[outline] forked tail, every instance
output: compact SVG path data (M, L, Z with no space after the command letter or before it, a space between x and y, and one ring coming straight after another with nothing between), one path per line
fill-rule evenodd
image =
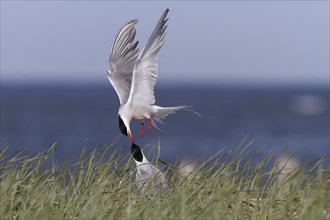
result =
M189 108L191 108L191 106L184 106L166 107L155 106L157 105L153 106L155 110L154 112L154 116L153 116L151 121L151 125L158 130L163 132L166 133L159 128L155 122L161 123L164 124L163 120L168 116L175 113L176 111L180 110L184 110L192 112L200 117L202 116Z

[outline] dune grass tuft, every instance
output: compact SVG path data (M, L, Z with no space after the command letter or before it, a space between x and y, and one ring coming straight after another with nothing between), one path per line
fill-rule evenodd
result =
M321 166L322 159L303 164L298 167L287 169L290 158L285 158L283 154L275 157L274 150L256 163L247 150L249 143L229 153L224 150L192 167L188 172L182 172L179 165L163 165L171 191L165 191L160 190L154 195L140 194L137 190L135 179L135 166L130 155L120 155L117 150L108 151L113 145L94 150L89 153L84 149L76 163L70 165L66 164L59 164L54 161L54 145L47 150L33 157L24 156L21 151L9 152L6 147L2 147L0 154L0 213L1 219L171 219L236 219L240 218L281 219L330 219L330 166Z

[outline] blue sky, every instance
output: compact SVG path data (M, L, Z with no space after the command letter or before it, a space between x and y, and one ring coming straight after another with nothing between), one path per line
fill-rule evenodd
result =
M137 38L142 49L160 16L166 8L170 8L166 42L160 53L159 60L159 83L197 83L262 85L296 85L329 86L329 1L245 1L169 2L93 1L1 1L1 83L73 83L77 82L94 83L107 83L106 74L109 51L113 40L119 28L130 19L138 19L137 30Z

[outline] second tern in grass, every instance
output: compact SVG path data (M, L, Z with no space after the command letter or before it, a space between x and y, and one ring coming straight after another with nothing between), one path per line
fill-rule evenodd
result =
M130 127L130 120L135 119L141 121L140 136L143 136L144 120L148 120L148 132L153 127L160 130L157 126L156 122L162 123L163 119L179 110L190 108L188 106L162 107L155 105L154 89L158 73L158 69L157 60L159 52L164 43L165 34L168 10L167 8L162 15L143 50L139 55L138 41L133 42L136 34L135 25L138 20L132 20L122 27L116 37L113 44L109 61L108 78L119 96L120 106L118 114L119 126L121 133L129 137L132 142L134 141Z
M153 195L161 188L166 191L170 189L169 188L166 182L165 176L166 175L149 162L138 145L132 143L131 149L131 153L136 165L136 178L138 189L140 192L144 192L146 190L149 195Z

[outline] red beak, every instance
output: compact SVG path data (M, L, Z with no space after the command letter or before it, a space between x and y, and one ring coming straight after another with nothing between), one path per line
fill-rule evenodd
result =
M132 135L130 134L132 133L128 133L128 137L132 142L133 143L134 143L134 139Z

